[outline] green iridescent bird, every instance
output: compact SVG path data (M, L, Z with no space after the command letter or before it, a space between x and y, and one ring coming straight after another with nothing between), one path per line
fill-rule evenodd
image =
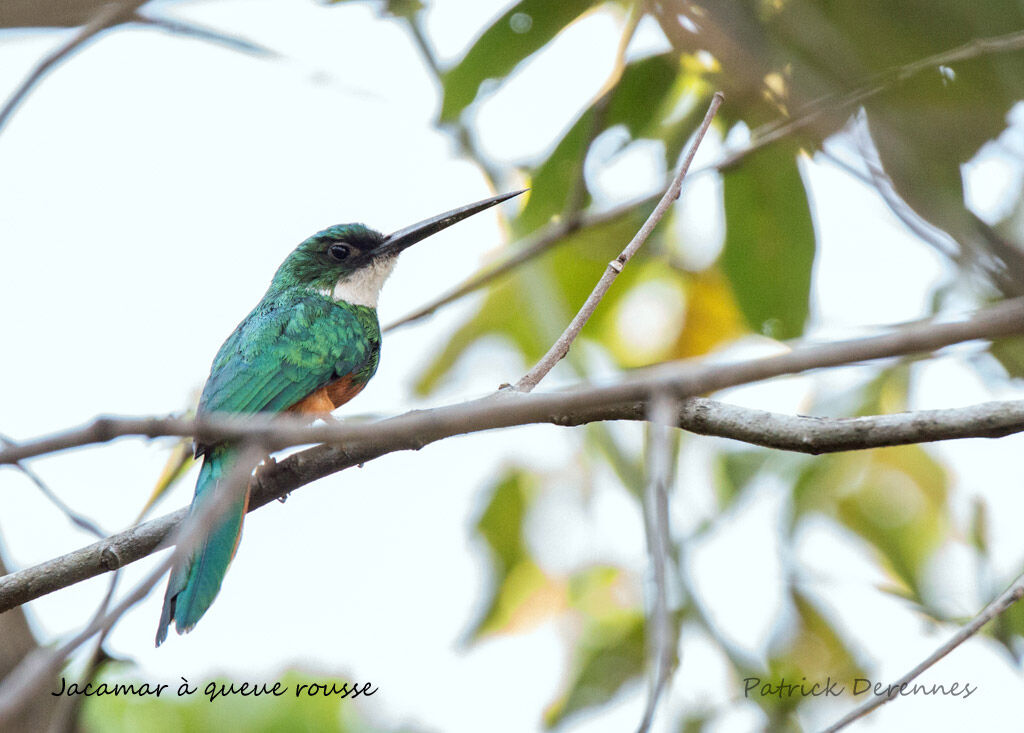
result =
M424 221L387 236L356 223L327 228L301 243L280 266L262 300L225 341L215 358L200 399L198 414L277 412L289 411L322 416L351 399L366 385L378 367L381 335L376 310L378 295L401 250L461 220L522 193L518 191L486 199ZM179 634L191 630L214 601L237 546L248 501L247 492L232 503L190 557L172 567L156 638L158 647L165 639L172 620ZM228 443L196 445L195 455L204 459L191 508L193 513L209 502L239 455L238 448Z

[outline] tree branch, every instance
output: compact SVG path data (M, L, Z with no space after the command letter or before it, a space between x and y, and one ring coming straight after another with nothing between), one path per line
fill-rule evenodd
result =
M840 730L884 704L898 697L902 689L913 680L975 634L990 621L1000 615L1024 597L1024 576L1019 576L1010 587L988 605L969 623L963 627L948 641L906 674L890 685L888 695L877 695L825 730L824 733L833 733Z
M516 383L515 390L521 392L530 392L565 355L609 289L612 283L624 267L646 241L669 208L679 196L683 180L687 173L698 148L724 98L722 92L716 92L701 124L678 172L652 212L641 228L617 258L609 263L604 273L585 302L562 334L533 368Z
M398 450L416 450L445 437L536 422L572 426L600 420L643 419L651 394L666 393L680 400L729 387L807 370L933 350L964 341L1010 335L1024 331L1024 298L998 303L964 321L948 323L917 323L882 335L795 349L780 355L729 364L671 363L635 372L617 383L548 393L527 394L508 391L456 405L415 411L367 425L337 424L307 427L279 416L210 417L199 420L172 418L100 418L81 428L0 449L0 465L84 445L106 442L122 436L192 436L207 443L227 440L256 442L269 450L312 443L325 443L260 469L253 480L250 511L323 477ZM725 406L705 400L688 400L680 409L679 426L698 433L727 436L760 444L812 453L966 437L995 437L1024 429L1024 401L994 403L970 408L838 421L780 416L778 428L769 422L772 414ZM149 555L188 512L180 510L69 554L0 578L0 612Z
M124 0L103 5L89 22L71 39L40 61L18 87L0 110L0 129L1 131L16 108L47 73L57 64L82 47L91 39L102 31L129 20L138 8L145 4L148 0Z
M413 449L450 435L538 422L573 425L596 420L631 419L615 411L628 403L643 402L653 393L666 392L680 399L789 374L871 360L928 352L961 342L1000 337L1024 333L1024 297L1000 302L960 322L919 322L881 335L796 348L784 354L738 362L719 364L688 360L635 370L617 383L597 386L578 385L570 389L540 394L502 393L464 403L426 410L416 410L369 425L340 424L303 427L303 420L281 416L250 415L238 417L210 416L195 420L176 418L98 418L86 426L0 449L0 465L130 435L150 437L187 435L208 443L223 440L257 440L271 450L311 443L341 443L351 450L353 446L379 447L382 441L401 439L420 430L424 441Z
M1000 302L957 322L919 322L879 335L815 345L806 345L778 355L732 363L709 363L693 360L670 362L632 372L618 382L605 385L578 385L570 389L538 394L525 394L508 391L455 405L410 412L368 425L344 424L303 427L303 420L286 416L211 416L195 420L175 418L98 418L86 426L0 449L0 465L80 446L106 442L122 436L190 436L207 443L223 440L256 440L271 450L312 443L344 444L349 451L366 448L372 452L392 441L397 441L391 449L373 453L373 457L406 447L417 449L433 441L453 435L538 422L572 425L598 420L640 418L620 412L625 404L645 402L651 394L664 391L681 399L788 374L867 361L934 351L957 343L1024 333L1024 297Z
M983 403L972 407L870 417L832 419L789 416L738 407L696 397L680 404L676 425L694 433L731 438L773 448L816 454L932 441L978 437L994 438L1024 431L1024 400ZM553 409L518 418L520 422L496 421L493 415L522 403L538 403L544 395L522 395L510 398L488 400L412 413L355 429L345 425L292 429L291 434L308 436L288 444L298 444L329 436L345 435L345 449L322 445L299 452L257 471L249 507L250 512L312 481L398 450L413 450L445 437L512 424L547 423L570 427L599 420L645 420L649 400L641 399L603 407L588 405L584 399L564 410ZM189 513L185 508L54 559L0 578L0 613L44 595L148 556ZM105 420L107 440L116 435L198 435L205 439L240 439L272 436L271 426L246 426L236 421L204 425L191 420ZM490 404L490 421L468 425L469 415L456 419L461 409L480 403ZM349 437L363 429L362 440Z
M654 195L628 203L604 213L585 218L581 213L587 192L584 176L585 153L604 126L603 119L608 104L621 79L626 63L625 54L643 15L642 8L636 6L631 9L618 45L613 68L591 106L593 114L586 141L583 146L584 154L578 165L575 179L567 197L563 216L528 239L519 251L495 266L483 269L453 289L384 327L384 333L422 319L444 306L482 287L495 279L543 253L580 228L600 224L656 199ZM416 17L406 19L418 47L440 84L443 74ZM456 123L458 136L469 136L461 120ZM495 179L482 160L474 157L491 181Z
M62 500L42 479L37 473L30 468L18 462L12 465L35 485L43 495L63 513L71 523L101 539L107 537L109 533L100 528L98 524L87 517L75 511ZM16 443L0 433L0 444L7 445L15 445Z
M174 35L179 35L223 46L228 49L256 56L271 58L279 57L278 53L272 49L245 38L190 22L176 19L156 16L149 16L136 11L129 19L134 23L159 29Z
M967 438L997 438L1024 431L1024 400L986 402L966 407L849 418L832 418L788 415L740 407L708 399L694 398L687 401L681 408L679 426L694 433L731 439L764 447L812 455Z
M751 143L726 155L723 159L694 170L692 175L723 170L736 164L751 154L811 124L829 109L851 108L862 101L885 90L895 81L900 81L930 68L991 54L1013 52L1024 48L1024 31L1016 31L1000 36L976 39L957 48L912 62L867 81L865 85L844 95L831 95L812 101L793 116L755 128L751 133ZM560 243L562 239L575 229L565 220L551 224L520 252L494 267L486 269L466 280L463 284L387 326L384 332L415 322L478 289ZM636 207L648 205L655 197L651 196L615 209L611 212L583 217L581 226L585 227L604 222Z
M203 541L212 526L239 494L245 490L254 465L266 452L258 443L249 442L242 445L240 455L225 480L222 488L211 501L178 526L174 540L175 548L146 578L134 587L121 601L107 612L106 607L109 599L105 600L99 611L85 629L66 642L55 648L39 648L27 657L0 682L0 730L8 729L11 721L41 685L46 685L57 673L71 653L96 634L103 634L113 627L126 611L143 599L175 562L183 558Z

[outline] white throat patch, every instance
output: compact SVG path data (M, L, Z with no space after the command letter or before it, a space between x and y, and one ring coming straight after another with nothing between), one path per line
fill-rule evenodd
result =
M392 271L397 261L397 255L377 259L371 264L339 279L335 286L331 297L336 301L344 301L352 304L376 308L378 303L379 294L385 281Z

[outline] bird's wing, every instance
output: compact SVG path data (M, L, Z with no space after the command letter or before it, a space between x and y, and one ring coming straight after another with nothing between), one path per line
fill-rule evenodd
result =
M275 412L285 410L336 378L360 370L372 356L372 345L355 315L348 310L322 298L308 296L262 304L243 321L218 352L200 400L199 413L218 412L250 413L264 411Z

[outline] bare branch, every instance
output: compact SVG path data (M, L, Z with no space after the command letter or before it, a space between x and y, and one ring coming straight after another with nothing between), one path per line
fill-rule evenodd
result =
M740 407L702 398L692 398L681 406L678 426L694 433L727 438L774 449L817 455L829 453L977 437L996 438L1024 431L1024 400L989 402L966 407L849 418L832 418L788 415Z
M884 74L889 83L870 83L845 95L833 95L819 99L807 105L794 116L788 116L778 122L766 124L753 130L750 144L730 153L721 160L694 170L691 176L714 171L721 171L738 163L751 154L811 124L829 109L852 108L864 100L885 90L893 80L902 80L928 69L989 54L1011 52L1024 48L1024 31L1018 31L1001 36L978 39L944 53L913 62ZM384 332L415 322L478 289L560 243L562 239L576 228L570 221L563 220L551 224L520 252L494 267L486 269L471 277L463 284L387 326ZM648 197L614 209L614 216L636 207L649 205L656 197ZM584 218L580 226L588 226L614 218L611 212Z
M825 733L833 733L840 730L884 704L898 697L901 691L913 680L979 631L990 621L1003 613L1024 597L1024 575L1018 577L1010 587L988 605L969 623L963 627L949 640L928 657L903 676L890 685L888 695L877 695L825 730Z
M896 67L872 76L861 86L844 93L836 93L825 95L801 107L790 117L760 126L752 131L750 144L732 153L714 166L719 170L731 166L750 154L776 141L811 125L827 112L845 109L853 109L862 102L924 71L986 55L1024 50L1024 31L1015 31L999 36L978 38L955 48Z
M175 562L184 557L207 535L211 526L239 492L245 490L253 467L265 453L265 449L251 443L242 447L239 458L212 501L193 514L178 529L175 550L113 608L105 613L99 613L85 629L68 641L56 648L39 648L27 657L0 682L0 730L6 729L24 704L32 699L41 685L46 685L60 669L71 653L97 633L105 633L133 606L142 600Z
M650 426L648 455L649 475L644 498L645 529L654 587L654 596L648 616L648 626L651 630L650 639L651 678L645 710L638 728L638 733L647 733L653 721L659 700L669 680L674 665L677 642L669 619L668 602L668 565L670 533L668 517L668 487L672 473L672 453L669 427L675 424L678 406L672 397L658 394L652 401L649 414Z
M231 50L242 52L252 55L272 58L280 56L277 52L267 47L245 38L207 27L188 21L156 16L150 16L137 12L129 19L134 23L152 27L176 35L193 38L223 46Z
M1002 248L996 257L971 236L960 241L944 230L934 225L919 214L903 199L885 170L871 134L868 119L862 108L855 117L852 136L858 152L869 174L867 182L873 186L892 213L918 238L949 258L953 262L965 269L976 268L989 277L1005 296L1010 297L1021 295L1024 282L1024 260L1021 253L1013 247Z
M173 530L183 522L188 514L188 509L184 508L170 514L131 528L101 541L27 569L11 573L0 578L0 613L29 601L103 573L112 571L149 555L156 551Z
M99 418L85 427L0 450L0 464L12 464L27 458L128 435L159 436L193 436L208 443L222 440L253 441L270 450L311 443L328 443L297 453L257 471L251 494L250 511L323 477L398 450L417 450L437 440L466 433L532 423L572 426L600 420L644 418L650 394L666 393L682 399L733 386L813 369L932 350L963 341L1009 335L1024 330L1024 298L1003 302L973 315L969 320L950 323L917 323L883 335L801 348L776 356L730 364L676 363L638 371L618 383L550 393L526 394L508 391L456 405L415 411L368 425L341 424L305 427L291 421L257 415L240 418L211 417L200 420L146 418L140 419ZM767 424L771 415L700 400L688 400L680 409L679 426L699 433L722 435L761 444L813 453L963 437L995 437L1024 429L1024 401L996 403L971 408L881 417L834 421L780 416L781 428ZM0 612L150 554L188 512L180 510L64 556L0 578Z
M962 246L949 233L927 222L903 200L895 190L891 180L881 167L877 153L872 144L873 159L869 161L866 157L864 149L858 144L858 151L869 172L863 171L826 149L822 151L822 155L849 175L875 189L887 207L904 225L912 234L944 256L955 262L967 266L962 254Z
M148 0L124 0L103 5L91 20L71 39L40 61L18 87L0 110L0 131L4 127L15 109L47 73L57 64L81 48L92 38L103 31L128 20Z
M36 472L19 462L15 462L13 466L29 479L50 502L54 504L73 524L101 539L107 537L109 533L100 528L96 522L75 511L69 506L54 492L48 486ZM15 442L0 433L0 443L10 446L15 445Z
M832 419L788 416L732 406L696 397L685 401L680 407L676 425L691 432L726 437L775 448L816 454L931 441L980 437L994 438L1024 431L1024 400L986 403L964 408L871 417ZM451 422L463 405L414 413L363 427L363 440L344 439L344 450L323 445L303 451L257 471L249 506L250 512L320 478L399 450L414 450L445 437L499 426L495 420L472 427ZM188 509L181 509L60 557L0 578L0 613L31 600L145 557L155 551L167 535L187 516ZM572 427L599 420L644 420L649 402L643 398L605 407L592 407L581 398L580 403L501 425L545 423ZM148 425L146 434L194 434L235 439L271 434L266 427L222 423L217 432L213 423L202 429L193 421L167 420L163 431L158 430L161 420L128 421L110 424L110 430ZM516 404L537 401L542 395L522 395L513 399ZM354 435L347 425L331 426L335 434ZM509 400L488 400L500 409ZM418 422L411 419L419 415L434 415ZM423 426L433 424L429 434Z
M514 390L521 392L530 392L568 352L572 344L603 298L614 280L647 239L673 202L678 198L683 181L695 154L724 98L721 92L716 92L701 124L678 172L651 214L634 237L616 259L609 263L603 275L585 302L564 332L535 366L516 383Z

